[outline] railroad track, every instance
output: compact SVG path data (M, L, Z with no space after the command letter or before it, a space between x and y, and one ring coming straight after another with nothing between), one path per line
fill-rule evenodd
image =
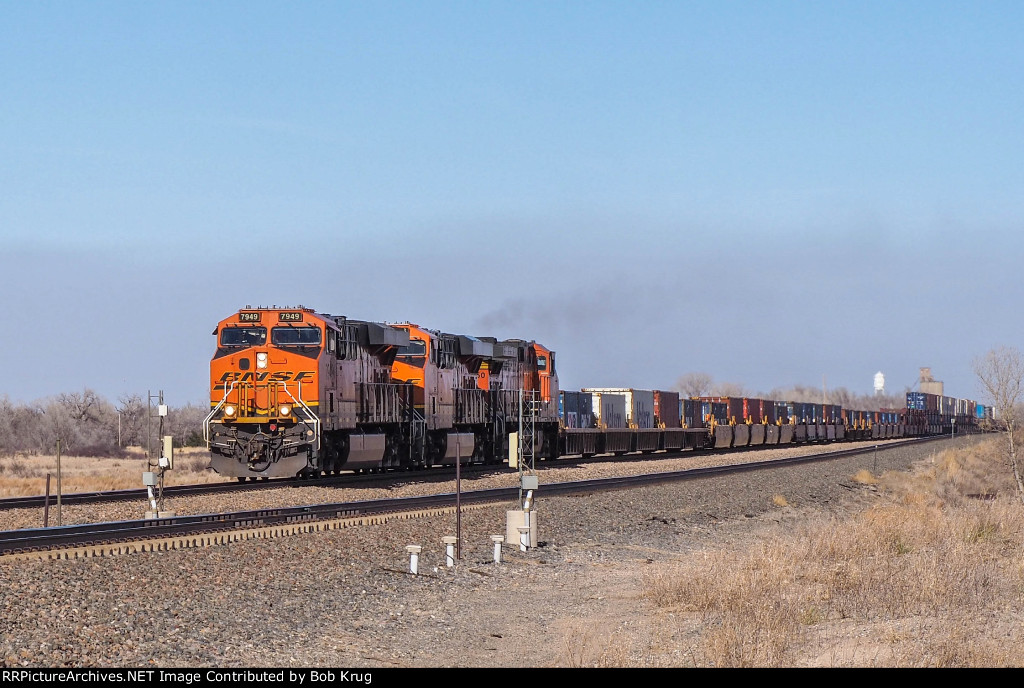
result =
M166 486L162 489L164 498L290 487L325 486L341 485L352 486L383 481L396 481L414 477L421 481L449 481L454 471L450 466L444 469L428 469L413 471L392 471L370 474L349 474L304 478L275 478L257 481L210 483ZM585 459L581 457L560 458L544 465L570 466L593 461L611 461L622 462L680 458L702 456L713 453L719 455L764 449L763 445L728 449L692 449L651 454L629 454L622 456L602 455ZM147 502L148 494L145 488L97 491L62 494L61 505L80 505L122 501ZM0 498L0 511L19 509L43 509L48 498L44 495ZM464 465L461 471L468 477L500 469L497 465ZM56 496L50 494L49 505L56 506ZM879 440L864 440L861 442L873 442L872 446L880 445ZM941 439L946 436L937 436L933 439ZM907 441L911 438L898 438Z
M297 533L384 523L390 520L448 513L457 508L470 509L518 499L519 489L514 487L382 500L372 500L156 519L98 523L0 532L0 559L23 558L78 558L198 547L256 538L280 537ZM948 438L939 436L881 445L875 444L843 450L763 461L686 469L677 471L603 479L543 484L540 491L544 496L603 491L725 474L763 470L840 458Z
M293 487L347 485L401 479L411 476L424 480L450 480L451 472L437 470L435 475L428 469L420 471L398 471L370 474L349 474L308 478L275 478L260 481L207 483L165 486L163 490L163 498ZM148 494L146 488L69 493L61 496L62 505L77 505L119 501L148 501ZM0 499L0 511L27 508L43 508L46 502L46 495L35 495ZM474 465L462 466L462 472L468 475L497 469L494 465ZM52 507L56 505L56 495L50 495L49 502Z

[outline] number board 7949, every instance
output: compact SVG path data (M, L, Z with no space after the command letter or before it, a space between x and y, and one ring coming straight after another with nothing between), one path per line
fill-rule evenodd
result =
M302 322L302 312L281 312L278 314L279 318L279 322Z

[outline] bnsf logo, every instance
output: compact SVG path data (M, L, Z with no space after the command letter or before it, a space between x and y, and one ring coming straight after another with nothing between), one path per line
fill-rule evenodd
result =
M288 371L280 371L276 372L266 372L258 373L248 372L244 373L238 372L227 372L222 375L218 382L221 388L225 382L262 382L266 381L277 382L286 382L291 381L300 382L313 377L315 373L308 371L304 371L296 373Z

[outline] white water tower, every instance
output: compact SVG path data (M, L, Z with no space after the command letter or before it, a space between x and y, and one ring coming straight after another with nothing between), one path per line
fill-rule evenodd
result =
M884 374L880 371L875 374L874 379L874 386L875 396L884 394L884 381L885 383Z

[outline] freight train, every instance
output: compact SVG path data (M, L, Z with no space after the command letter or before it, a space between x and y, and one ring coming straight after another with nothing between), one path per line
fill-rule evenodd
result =
M976 426L976 405L970 401L908 397L908 409L874 412L851 411L834 405L718 397L682 399L674 392L595 387L571 393L559 390L554 352L535 341L449 334L410 323L389 324L357 320L300 307L245 307L216 324L217 345L211 364L211 409L203 424L215 471L240 480L419 468L460 463L502 464L510 455L510 437L516 438L512 454L544 460L564 455L614 454L910 436L948 432L953 423L963 432Z

